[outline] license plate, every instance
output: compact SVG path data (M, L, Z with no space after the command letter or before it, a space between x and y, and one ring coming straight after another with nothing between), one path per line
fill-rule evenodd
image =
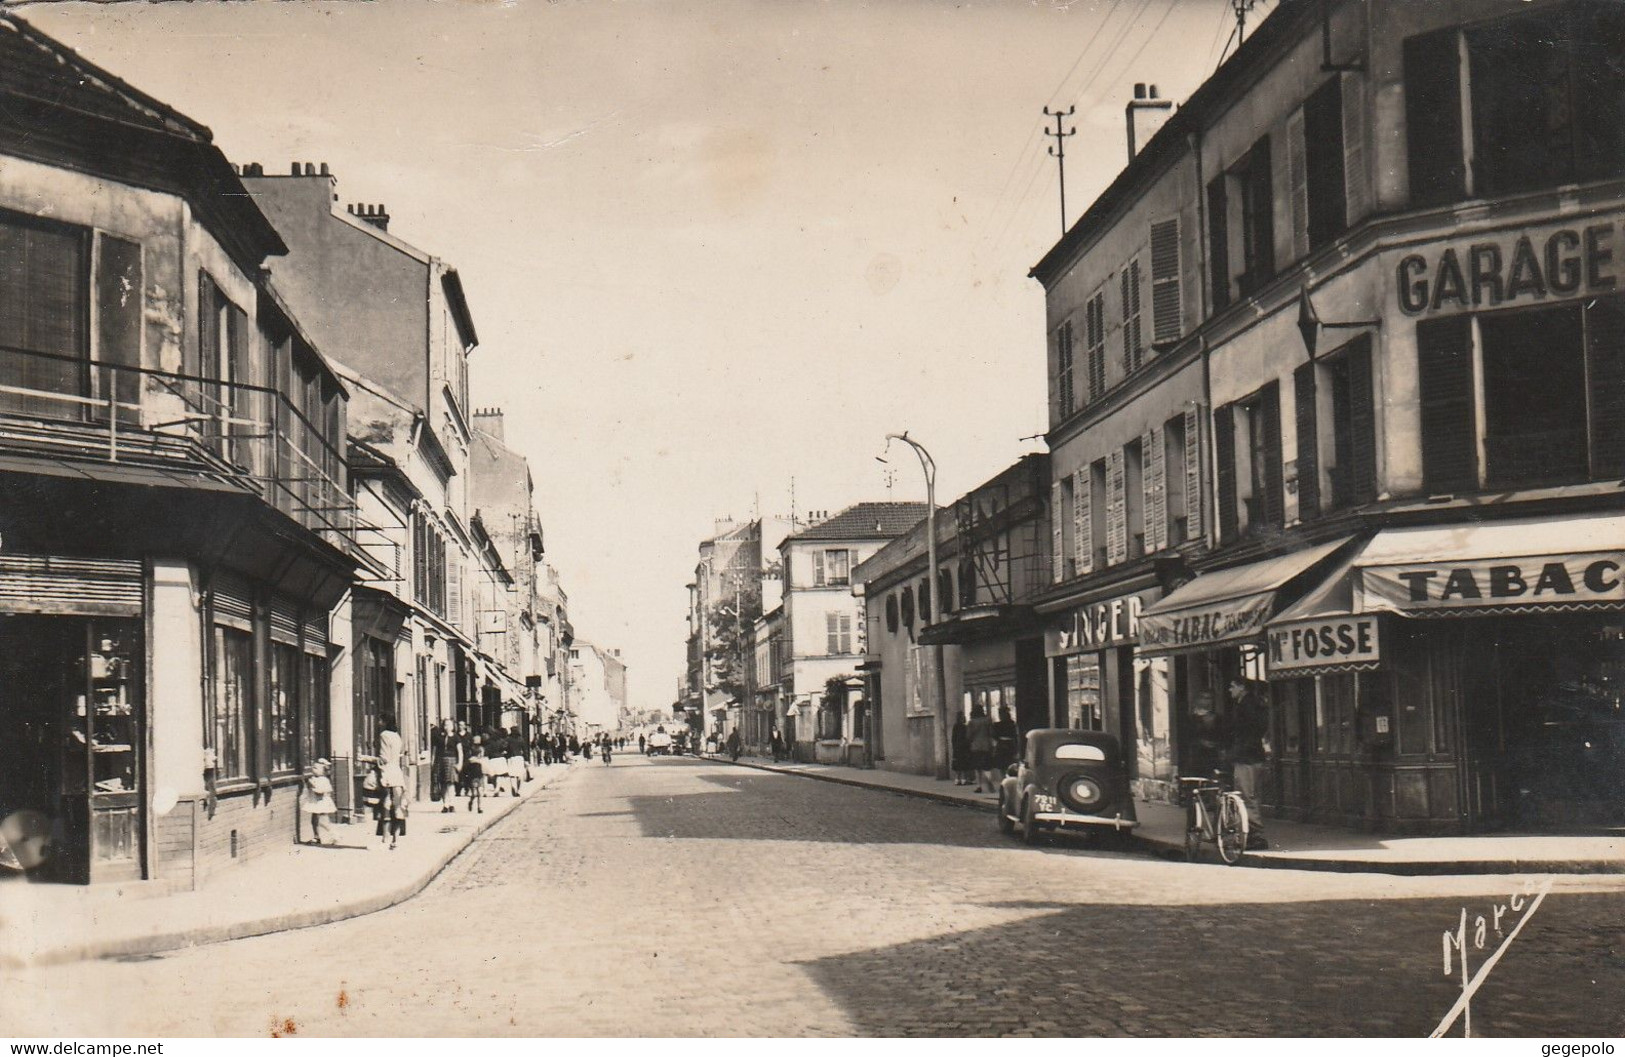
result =
M1045 812L1052 812L1057 810L1057 799L1053 796L1042 794L1034 794L1034 805L1036 811Z

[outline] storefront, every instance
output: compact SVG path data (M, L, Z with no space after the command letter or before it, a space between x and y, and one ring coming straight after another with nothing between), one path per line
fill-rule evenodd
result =
M1079 604L1055 614L1055 621L1045 634L1044 651L1055 691L1053 724L1078 729L1108 731L1121 739L1136 795L1146 799L1168 799L1174 784L1173 737L1170 708L1170 664L1166 658L1138 656L1137 649L1141 641L1141 616L1160 598L1160 588L1149 585L1133 592Z

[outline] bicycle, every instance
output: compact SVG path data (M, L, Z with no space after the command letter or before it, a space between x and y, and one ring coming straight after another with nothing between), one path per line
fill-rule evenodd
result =
M1203 842L1216 844L1221 860L1228 865L1233 865L1241 859L1248 843L1249 817L1242 795L1214 777L1180 777L1179 784L1187 811L1187 821L1185 845L1187 861L1196 862Z

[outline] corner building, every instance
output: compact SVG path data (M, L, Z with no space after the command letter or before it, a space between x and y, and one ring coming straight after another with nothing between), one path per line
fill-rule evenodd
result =
M1141 584L1161 597L1142 600L1132 638L1133 691L1101 666L1102 713L1118 702L1118 731L1143 746L1149 718L1152 773L1177 773L1193 706L1212 697L1224 712L1235 680L1269 708L1260 794L1266 813L1391 832L1562 831L1625 824L1625 289L1625 72L1616 60L1625 7L1583 0L1418 4L1386 0L1282 4L1233 57L1188 100L1034 271L1049 291L1052 427L1058 499L1075 504L1072 533L1054 539L1061 582L1046 605L1093 600ZM1184 496L1175 496L1169 432L1185 407Z

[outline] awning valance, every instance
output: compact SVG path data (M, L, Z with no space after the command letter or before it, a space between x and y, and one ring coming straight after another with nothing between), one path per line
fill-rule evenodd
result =
M1353 671L1374 670L1381 665L1380 623L1377 614L1355 614L1352 607L1358 554L1343 559L1322 582L1266 624L1266 668L1269 679L1286 679Z
M1527 612L1625 608L1625 514L1593 514L1555 519L1519 519L1435 527L1384 529L1364 548L1356 560L1359 576L1353 599L1356 612L1393 612L1411 616L1463 616Z
M1141 655L1153 655L1205 649L1259 640L1267 620L1278 610L1283 589L1348 544L1353 537L1342 538L1271 559L1198 576L1143 612L1139 623Z

